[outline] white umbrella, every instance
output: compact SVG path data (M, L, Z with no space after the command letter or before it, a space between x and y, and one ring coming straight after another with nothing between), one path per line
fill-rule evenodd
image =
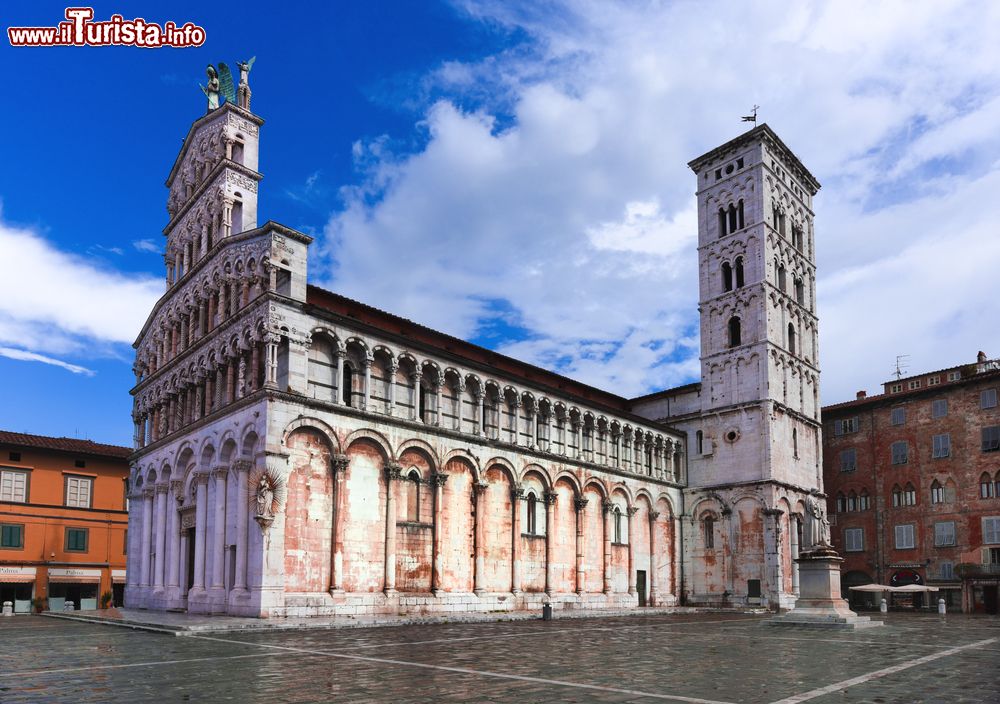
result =
M927 586L923 585L911 584L903 586L891 588L891 591L896 592L910 593L919 592L935 592L939 590L938 587Z
M866 585L854 586L849 586L850 590L866 592L874 592L893 591L896 589L888 585L873 584L864 584Z

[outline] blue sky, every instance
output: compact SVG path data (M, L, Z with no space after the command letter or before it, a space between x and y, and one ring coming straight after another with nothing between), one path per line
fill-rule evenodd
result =
M0 279L0 428L129 443L131 342L162 286L166 177L188 125L203 112L204 65L258 56L251 78L254 110L267 120L262 132L260 215L317 236L309 271L313 282L626 396L687 382L698 376L694 184L685 162L745 129L738 119L753 104L825 185L817 202L823 401L838 402L887 378L896 354L909 354L913 372L972 360L978 348L1000 357L995 321L1000 244L991 210L1000 181L1000 58L997 3L796 3L564 3L468 2L263 4L129 2L94 6L97 20L119 14L203 25L208 42L197 49L15 48L0 40L5 111L0 116L0 253L9 272ZM66 4L10 1L0 9L3 26L56 25Z

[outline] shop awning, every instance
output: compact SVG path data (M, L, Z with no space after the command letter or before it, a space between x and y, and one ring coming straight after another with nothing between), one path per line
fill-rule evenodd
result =
M36 567L9 567L5 566L0 568L0 583L34 583L36 578Z
M122 569L116 569L112 571L112 582L116 584L121 584L126 583L126 570Z
M97 569L50 568L48 574L49 582L68 583L100 583L101 571Z
M938 587L914 584L891 588L891 591L898 593L904 593L911 592L909 593L924 592L934 592L938 591Z

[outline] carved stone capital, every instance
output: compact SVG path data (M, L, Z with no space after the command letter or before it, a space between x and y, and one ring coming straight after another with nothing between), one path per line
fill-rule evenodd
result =
M478 495L484 493L489 487L489 483L485 482L475 482L472 486L474 493Z
M150 486L143 489L142 494L143 499L151 499L154 497L155 491L154 487Z
M589 499L577 497L578 498L574 498L574 507L577 512L584 511L589 502Z
M660 512L656 511L651 511L648 513L648 517L650 522L654 522L659 518L660 514Z
M525 492L523 486L518 483L513 485L510 491L512 501L523 500Z
M398 480L401 478L402 468L400 464L396 462L385 462L383 469L385 476L388 481L394 480Z
M331 459L331 468L334 474L345 472L349 464L349 457L345 454L335 454Z
M205 471L197 471L193 476L192 484L196 485L200 484L207 485L209 480L209 472Z
M629 507L627 510L628 516L630 517L634 515L639 511L638 507Z
M603 499L601 503L602 513L606 514L611 511L615 504L609 499Z
M232 464L232 470L238 474L243 473L248 473L254 466L252 461L244 459L235 460Z
M449 475L444 473L434 473L429 478L428 483L436 487L443 487Z
M546 491L543 495L543 499L546 505L554 505L558 498L558 493L550 491Z
M154 488L156 494L167 494L169 487L167 483L157 483Z
M211 475L216 479L225 479L227 476L229 471L229 467L225 465L218 465L213 467L211 471Z

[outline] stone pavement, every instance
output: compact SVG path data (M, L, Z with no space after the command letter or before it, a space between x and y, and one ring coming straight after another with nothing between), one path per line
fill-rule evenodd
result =
M1000 702L1000 619L984 617L889 614L886 627L857 632L768 629L756 615L718 614L659 614L618 617L395 626L373 629L268 630L231 633L192 633L183 638L75 621L28 616L0 619L0 702L202 701L207 702L493 702L681 702L770 704L864 702Z
M466 612L440 613L428 615L413 614L402 611L395 615L370 615L263 619L244 617L218 616L138 609L115 608L106 610L78 611L60 613L46 612L43 616L105 624L145 630L168 632L178 635L190 635L194 633L217 633L246 631L348 628L367 628L385 626L423 625L449 623L473 623L507 621L539 620L540 610L528 611ZM560 619L675 614L718 613L719 609L684 607L652 607L640 609L583 609L579 610L563 609L554 611L554 617ZM731 613L756 614L766 613L761 609L734 609Z

